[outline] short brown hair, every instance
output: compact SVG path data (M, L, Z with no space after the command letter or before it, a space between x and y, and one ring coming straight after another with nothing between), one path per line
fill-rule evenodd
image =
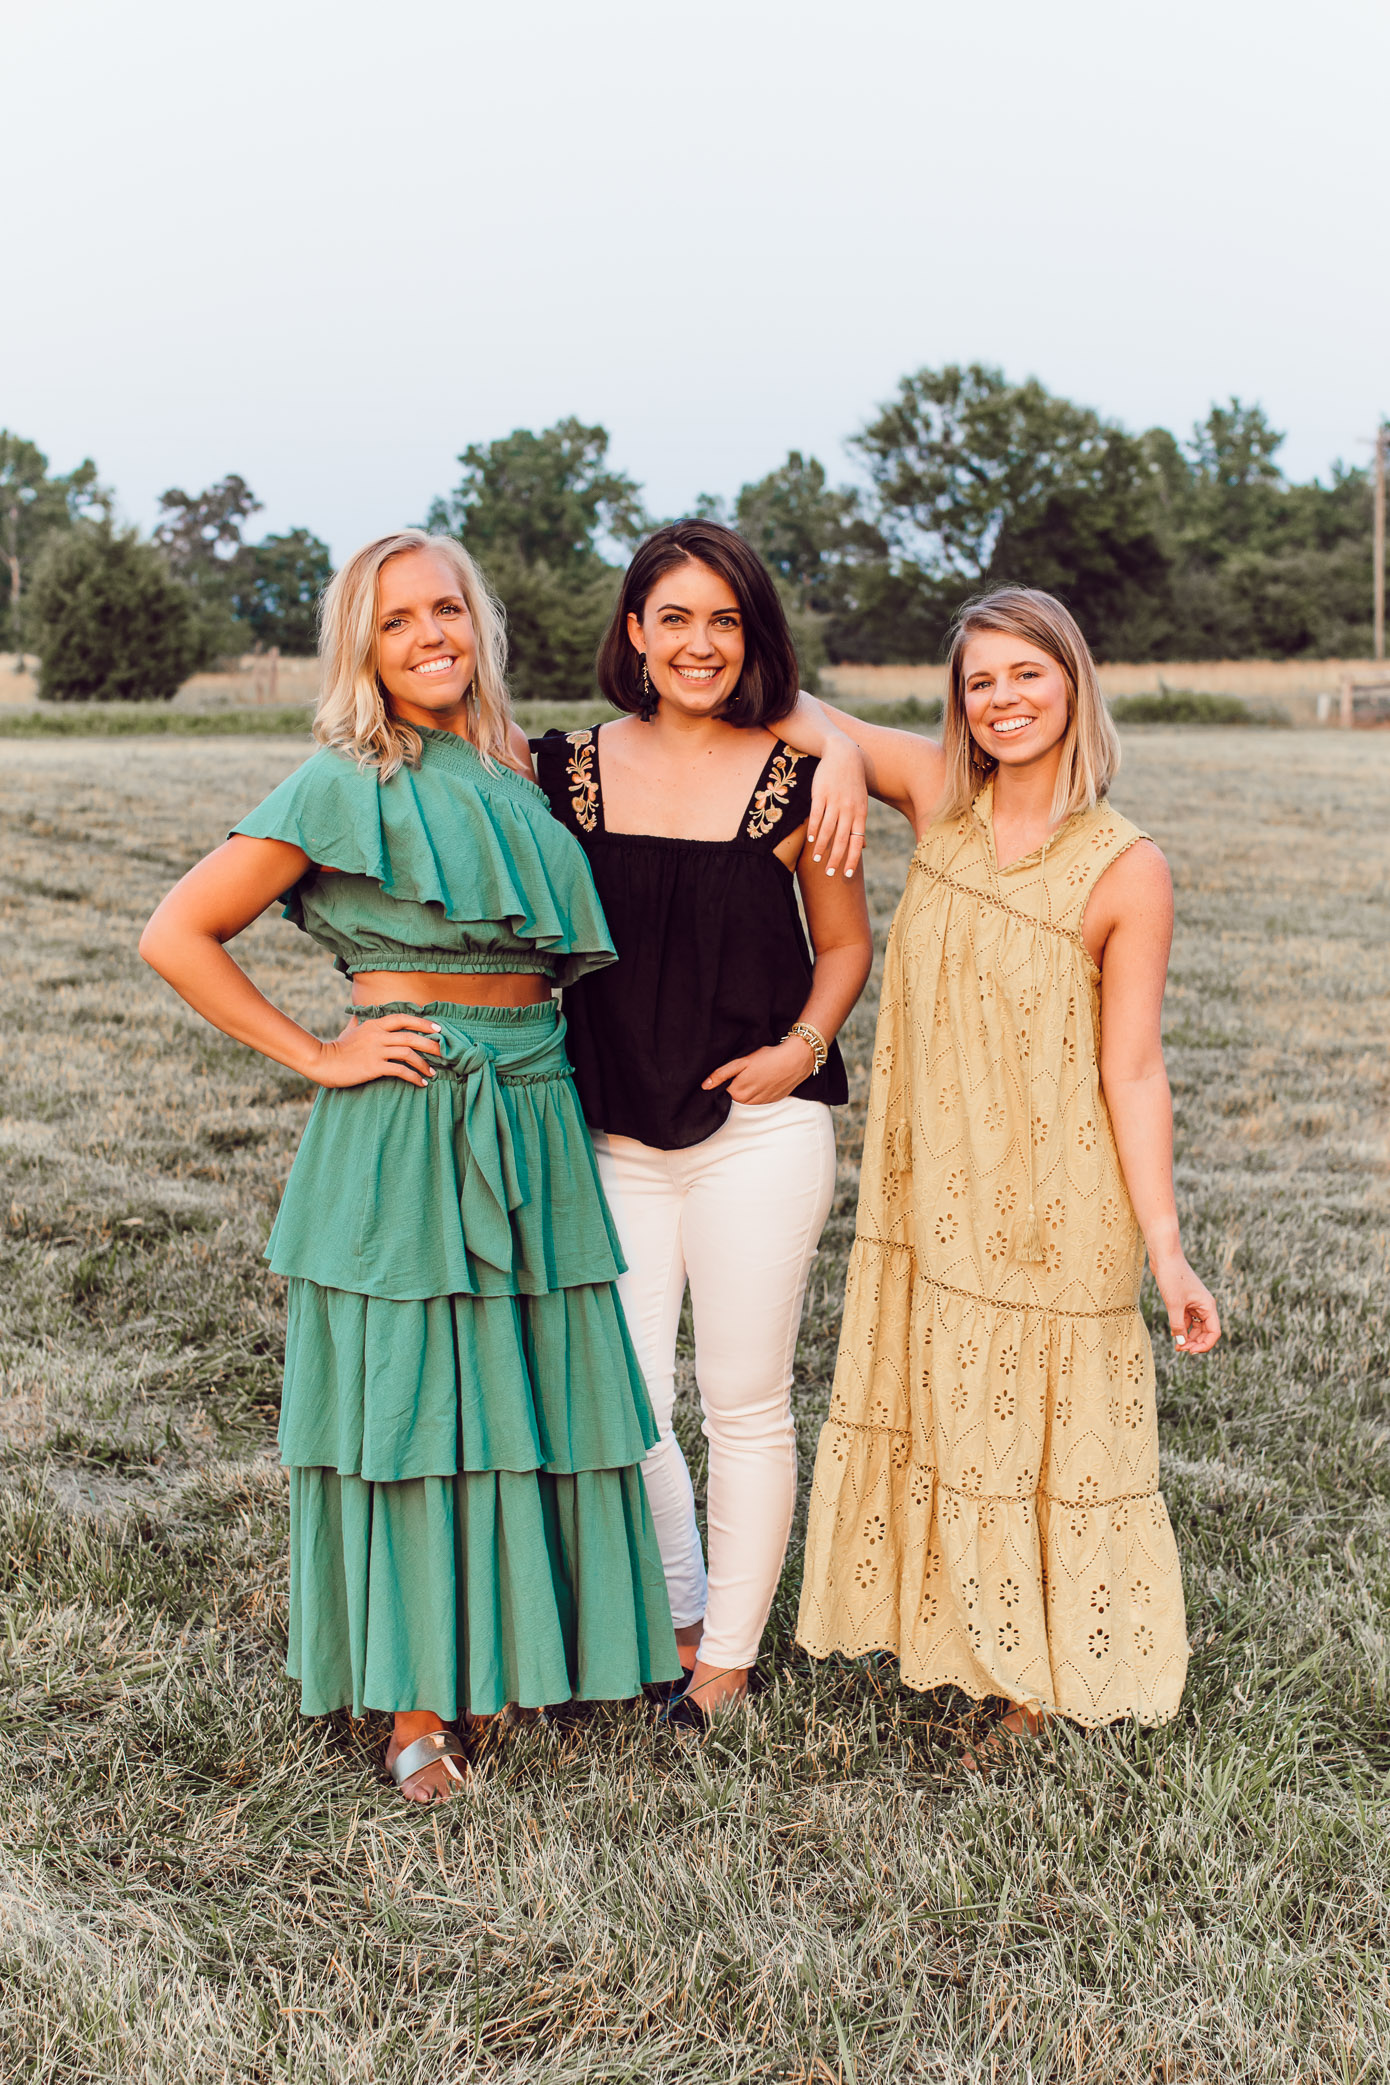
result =
M683 519L662 527L639 546L627 570L617 604L597 656L597 676L604 695L618 710L644 714L641 659L627 632L629 614L641 618L648 598L662 576L689 561L705 564L722 578L736 597L743 620L746 656L737 684L720 711L724 720L742 727L767 726L788 715L797 702L800 680L796 651L779 594L765 565L744 537L725 525L701 519Z
M1060 668L1067 684L1069 717L1051 810L1055 822L1104 798L1121 763L1120 739L1102 697L1092 655L1078 624L1063 603L1042 590L1008 585L964 604L952 629L947 662L948 685L942 739L947 778L937 817L965 812L998 764L981 748L971 732L965 706L964 650L971 636L988 632L1012 635L1048 654Z

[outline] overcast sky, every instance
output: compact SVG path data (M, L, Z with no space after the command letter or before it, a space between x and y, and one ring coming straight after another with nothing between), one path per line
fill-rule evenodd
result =
M1183 434L1217 396L1259 400L1288 436L1283 463L1297 477L1356 460L1390 398L1385 149L1390 11L1384 0L1049 0L794 0L713 0L672 9L644 0L234 0L0 0L7 87L0 137L4 206L0 422L36 440L61 470L90 453L130 519L148 527L160 491L242 472L266 505L252 530L307 524L343 553L363 538L420 518L465 444L576 414L610 429L613 461L643 483L653 512L678 513L702 490L729 494L800 447L850 477L843 443L910 369L984 359L1139 427L1160 422Z

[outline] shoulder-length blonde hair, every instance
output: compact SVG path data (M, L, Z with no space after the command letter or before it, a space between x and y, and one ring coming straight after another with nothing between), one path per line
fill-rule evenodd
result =
M967 810L998 764L974 739L966 714L964 655L970 637L987 632L1011 635L1045 652L1060 667L1067 685L1069 714L1051 813L1056 823L1104 798L1121 763L1120 741L1101 694L1092 654L1075 619L1061 601L1041 590L1009 585L964 604L954 624L948 656L948 684L942 743L947 777L938 815L951 816Z
M471 689L473 714L469 738L487 761L505 757L512 715L505 677L507 646L503 612L474 561L455 539L412 528L379 538L362 547L342 565L324 593L320 615L321 688L313 721L313 735L320 744L355 758L359 766L375 765L383 782L404 765L417 766L423 746L418 731L393 715L378 673L378 592L380 572L390 560L409 551L431 551L451 569L470 618L476 643L476 667Z

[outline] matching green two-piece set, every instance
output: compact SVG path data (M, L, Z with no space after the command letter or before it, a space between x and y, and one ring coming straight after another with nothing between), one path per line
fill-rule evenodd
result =
M291 1605L288 1665L306 1713L430 1708L446 1718L569 1699L623 1699L680 1673L658 1549L639 1466L658 1433L614 1288L623 1264L565 1055L564 1022L553 1000L523 1008L394 1004L357 1013L422 1012L439 1025L440 1072L425 1088L390 1076L317 1096L266 1251L290 1287L280 1448L291 1477ZM533 973L560 987L616 959L585 859L536 786L451 734L423 730L420 762L386 780L332 750L318 751L234 830L299 846L313 865L285 897L284 914L326 947L344 972Z

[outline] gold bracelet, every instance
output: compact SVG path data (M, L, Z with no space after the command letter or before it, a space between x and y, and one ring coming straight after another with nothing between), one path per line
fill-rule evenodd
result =
M791 1026L783 1040L800 1039L811 1049L813 1056L813 1076L818 1075L824 1068L828 1058L828 1046L824 1037L809 1023L798 1021Z

